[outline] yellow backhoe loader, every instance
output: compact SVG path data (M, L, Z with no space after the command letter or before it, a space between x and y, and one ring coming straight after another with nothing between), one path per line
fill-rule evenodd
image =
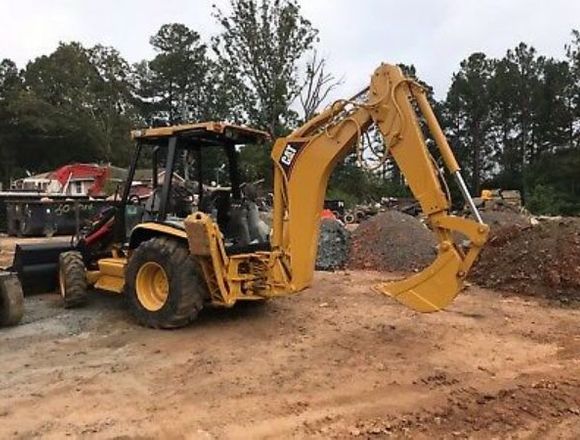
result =
M482 221L461 176L459 167L420 85L404 76L399 67L383 63L372 75L370 86L351 99L338 101L286 137L276 140L271 154L274 168L273 222L270 233L261 234L251 194L242 190L237 171L237 145L266 142L269 135L260 131L223 123L205 123L138 130L131 133L137 147L118 208L104 214L73 246L73 250L44 250L60 254L59 287L66 306L83 304L88 286L125 295L129 310L141 324L156 328L171 328L185 325L194 320L204 305L231 307L238 301L268 299L301 291L313 282L320 218L329 177L336 164L355 150L362 135L374 123L384 137L385 155L390 154L400 169L439 243L437 259L423 271L401 281L380 284L376 290L419 312L438 311L450 304L461 289L466 276L487 238L488 228ZM199 185L199 210L179 214L172 199L173 177L176 163L184 151L195 158L200 174L204 150L217 147L223 148L229 164L231 189L224 191L215 191L210 195ZM441 172L427 149L420 124L420 116L426 123L449 173L453 175L475 220L449 215L450 202ZM154 193L145 201L129 194L138 161L146 148L153 165ZM164 162L165 170L162 184L156 181L158 163ZM459 244L452 238L457 232L467 238ZM20 249L21 259L26 260L26 249Z

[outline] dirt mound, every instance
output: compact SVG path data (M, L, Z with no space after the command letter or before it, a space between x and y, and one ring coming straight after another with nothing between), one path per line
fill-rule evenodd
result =
M370 269L382 271L412 271L422 269L432 262L436 255L436 241L432 234L421 222L418 218L396 211L389 211L379 214L364 222L352 233L351 250L348 266L353 269Z
M493 230L488 244L484 247L479 260L471 273L471 279L481 286L562 299L571 298L580 299L580 219L572 218L564 218L556 220L545 220L534 226L525 226L511 225Z

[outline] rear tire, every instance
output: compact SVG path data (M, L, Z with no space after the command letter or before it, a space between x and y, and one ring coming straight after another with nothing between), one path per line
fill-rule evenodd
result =
M18 324L23 316L24 308L24 299L21 285L16 274L7 272L0 272L0 326L13 326Z
M88 299L88 285L86 273L86 268L84 264L83 258L81 253L77 251L68 251L60 254L59 259L59 288L65 308L73 308L85 305Z
M131 256L126 270L125 295L129 311L140 324L148 327L169 329L185 326L194 320L203 307L204 300L209 297L205 283L186 245L174 239L163 237L156 237L140 244Z

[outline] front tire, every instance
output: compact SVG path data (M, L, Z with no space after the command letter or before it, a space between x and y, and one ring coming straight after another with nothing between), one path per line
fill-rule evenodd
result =
M0 326L13 326L18 324L22 318L24 310L24 303L22 287L15 273L0 272Z
M68 251L60 254L59 259L59 288L62 299L65 308L73 308L82 306L86 304L88 299L88 285L85 266L82 254L77 251Z
M125 292L126 301L130 312L141 325L154 328L178 328L186 325L195 319L203 307L204 300L208 297L207 289L186 246L177 240L164 237L156 237L142 243L132 254L126 269Z

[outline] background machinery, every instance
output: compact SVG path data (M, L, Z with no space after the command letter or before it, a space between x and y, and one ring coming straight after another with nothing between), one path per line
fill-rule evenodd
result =
M519 190L493 189L482 189L480 197L474 198L474 202L480 211L509 211L517 213L524 211L521 194Z
M48 261L38 257L38 248L17 248L14 265L26 285L26 270L35 260L37 274L44 273L47 280L54 280L55 255L59 256L58 272L59 288L66 306L75 306L84 303L88 286L111 292L124 294L130 311L141 324L157 328L179 327L191 322L205 305L229 307L242 300L262 300L301 291L312 283L315 264L320 218L329 177L336 164L355 149L363 133L374 123L384 137L385 157L388 152L398 165L438 240L438 257L429 267L407 279L377 286L377 290L420 312L438 311L448 305L461 289L465 278L487 238L488 228L482 221L461 177L458 165L420 85L406 78L397 66L383 64L373 74L370 86L351 100L338 101L289 135L276 141L272 151L274 170L273 221L271 231L265 230L258 217L251 188L241 188L238 174L236 145L266 142L269 136L265 132L223 123L206 123L136 130L132 133L136 150L120 202L115 208L106 213L70 245L41 250ZM475 220L449 215L450 200L442 185L442 175L426 146L417 113L423 118L450 174L454 176ZM194 156L199 176L198 209L194 211L172 197L173 171L183 152ZM231 189L210 195L203 191L202 165L205 148L222 148L228 161ZM154 178L152 195L145 201L130 195L130 190L136 167L144 155L150 158L156 177L158 165L163 162L165 169L163 183ZM468 239L456 244L453 233L459 233Z

